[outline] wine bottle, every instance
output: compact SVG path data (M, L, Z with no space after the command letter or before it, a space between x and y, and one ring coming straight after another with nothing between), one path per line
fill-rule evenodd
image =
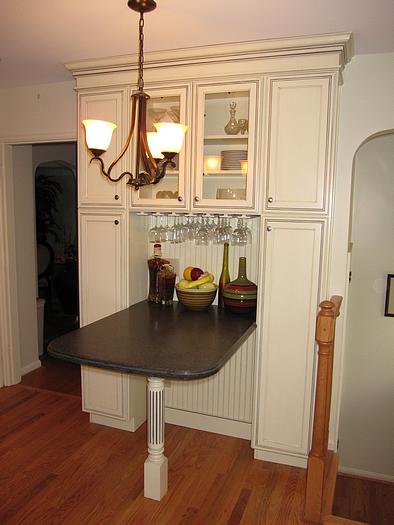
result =
M223 298L223 289L224 285L230 282L230 278L228 266L229 248L229 243L224 243L223 260L222 269L219 281L218 298L218 305L221 309L224 305Z

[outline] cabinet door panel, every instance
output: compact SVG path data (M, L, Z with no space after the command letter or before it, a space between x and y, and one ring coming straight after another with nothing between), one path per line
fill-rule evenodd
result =
M117 207L125 207L125 178L117 183L112 182L102 175L97 160L89 164L92 157L86 148L82 123L83 119L95 119L109 121L118 125L114 132L111 143L106 153L101 156L107 168L120 152L123 146L124 132L124 119L127 114L127 95L125 90L117 90L104 93L84 94L79 95L79 118L80 122L78 144L78 188L80 205L95 205ZM120 175L125 169L125 161L123 157L110 174L114 178Z
M117 372L85 366L81 367L82 377L83 401L83 410L91 413L125 419L127 416L127 403L125 403L125 394L127 390L127 383L125 375Z
M267 209L323 210L325 203L328 164L329 110L330 112L329 96L330 78L317 78L282 80L272 79L270 85L270 103L269 122Z
M195 209L254 209L256 202L257 175L256 156L255 150L258 133L258 120L257 115L259 86L258 82L238 83L229 84L196 85L196 105L194 190L192 206Z
M257 383L259 387L257 402L256 446L268 450L287 452L298 455L307 454L312 401L312 387L315 321L318 301L322 223L267 221L264 280L261 351Z
M81 320L81 327L118 311L126 306L125 294L126 284L125 217L121 214L80 213L80 288Z
M184 144L179 154L174 159L176 169L167 169L166 175L158 184L142 187L137 191L132 189L130 193L131 205L136 207L153 208L186 208L189 200L189 165L191 137L189 118L189 86L175 86L170 88L147 88L150 98L147 104L147 131L155 131L154 124L158 122L173 122L186 124L190 128L186 133Z

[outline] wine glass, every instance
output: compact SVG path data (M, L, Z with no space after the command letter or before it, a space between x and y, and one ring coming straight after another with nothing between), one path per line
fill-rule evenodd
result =
M150 228L149 233L149 242L153 243L157 243L161 241L160 234L158 230L158 216L159 215L155 214L153 215L154 219L154 225Z

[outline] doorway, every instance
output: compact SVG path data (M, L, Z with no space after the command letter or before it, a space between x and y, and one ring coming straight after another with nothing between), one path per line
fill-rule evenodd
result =
M349 287L347 333L339 437L341 472L372 478L394 481L394 422L391 416L394 410L392 393L394 362L394 317L385 317L385 306L387 274L394 274L394 131L372 137L363 144L356 153L354 163L353 211L351 229L352 256L351 263L351 283Z
M51 340L78 327L79 321L78 288L78 261L77 216L76 159L75 145L70 144L58 145L33 145L33 158L40 161L35 170L35 197L37 253L37 274L39 333L39 350L41 359L47 357L47 346ZM56 160L42 160L42 158L56 158ZM44 326L40 328L40 321Z

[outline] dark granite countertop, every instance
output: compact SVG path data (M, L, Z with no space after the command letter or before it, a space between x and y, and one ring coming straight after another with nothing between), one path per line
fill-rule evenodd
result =
M256 328L254 315L238 315L213 306L202 312L186 310L182 305L176 303L172 306L162 306L143 301L124 310L53 340L49 345L48 352L52 356L73 362L102 368L151 376L189 380L207 377L216 373L220 369Z

